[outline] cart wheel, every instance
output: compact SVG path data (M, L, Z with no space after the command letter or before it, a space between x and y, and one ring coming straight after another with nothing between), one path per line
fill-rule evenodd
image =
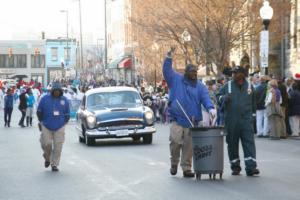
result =
M201 180L201 174L196 174L196 178L197 180Z
M216 174L213 174L213 180L216 180Z
M222 180L222 177L223 173L220 173L220 180Z

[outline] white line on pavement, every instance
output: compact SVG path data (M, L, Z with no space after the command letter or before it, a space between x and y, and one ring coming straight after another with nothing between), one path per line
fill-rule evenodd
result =
M120 190L131 196L136 197L138 197L138 194L133 191L128 187L112 177L107 174L101 170L101 169L97 164L97 166L92 163L85 160L84 159L74 155L73 155L68 159L67 164L74 166L74 163L78 164L82 170L83 169L85 170L81 173L85 173L85 176L90 180L96 184L99 188L101 192L99 196L100 199L104 198L104 197L115 193ZM99 178L94 178L96 177L101 177Z

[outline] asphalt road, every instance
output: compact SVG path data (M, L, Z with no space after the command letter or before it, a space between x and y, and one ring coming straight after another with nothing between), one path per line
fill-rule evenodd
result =
M77 133L73 125L69 124L66 131L66 140L63 151L59 173L54 173L44 168L42 154L39 142L39 132L36 125L30 128L23 128L17 127L17 118L13 119L11 128L3 128L3 114L1 109L0 119L0 200L103 200L161 200L226 199L234 200L255 199L269 199L276 200L289 199L300 200L300 139L291 139L276 141L272 141L268 139L256 139L258 165L261 172L261 177L246 177L244 170L242 175L235 177L231 176L226 152L223 180L210 181L207 176L203 176L203 180L187 179L183 178L181 169L176 176L169 175L169 154L168 143L169 127L165 125L157 125L157 130L152 145L145 145L140 142L133 142L129 139L102 141L98 141L96 145L92 147L79 143ZM18 111L14 109L14 116L19 116Z

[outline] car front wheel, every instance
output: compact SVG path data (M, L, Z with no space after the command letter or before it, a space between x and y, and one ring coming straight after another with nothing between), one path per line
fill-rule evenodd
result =
M151 144L152 142L152 137L153 135L152 134L148 134L148 135L143 136L143 143L146 144Z

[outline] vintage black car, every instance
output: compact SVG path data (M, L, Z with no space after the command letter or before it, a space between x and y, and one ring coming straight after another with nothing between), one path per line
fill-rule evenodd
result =
M154 126L154 115L151 109L143 105L143 102L138 91L134 88L128 87L104 87L89 90L85 93L80 107L75 118L77 123L76 127L79 132L79 141L84 142L88 145L92 145L95 143L95 139L131 137L134 141L140 140L143 137L143 143L148 144L152 144L152 137L156 130Z

